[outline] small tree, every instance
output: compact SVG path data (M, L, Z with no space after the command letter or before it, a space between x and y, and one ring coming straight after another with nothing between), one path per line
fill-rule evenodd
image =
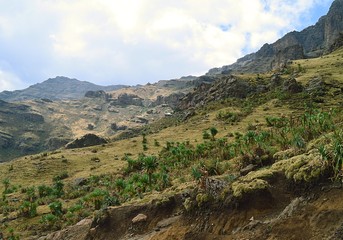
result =
M217 136L218 131L215 127L211 127L210 129L211 137L214 142L215 139L216 134Z

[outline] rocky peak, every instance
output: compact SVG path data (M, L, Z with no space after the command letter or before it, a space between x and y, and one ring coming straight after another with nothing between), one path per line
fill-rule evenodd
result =
M297 31L290 32L283 37L272 44L264 44L261 49L255 53L250 54L238 59L236 63L218 68L211 69L206 75L212 75L236 72L242 72L259 73L268 71L282 67L287 61L305 58L317 57L332 50L334 45L339 44L338 40L343 32L343 0L334 0L327 15L320 18L316 24L305 29L299 32Z

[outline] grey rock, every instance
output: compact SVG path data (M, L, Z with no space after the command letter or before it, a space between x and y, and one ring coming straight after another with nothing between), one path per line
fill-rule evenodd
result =
M305 87L305 91L316 95L320 95L320 96L324 95L327 90L326 89L326 85L322 78L318 76L309 81Z
M277 219L284 219L292 216L294 212L295 212L302 206L306 204L306 202L304 198L302 197L297 197L299 198L295 198L281 213L278 217Z
M288 92L291 93L298 93L303 91L303 86L298 82L297 82L295 78L291 78L289 79L285 81L284 80L283 86L283 90Z

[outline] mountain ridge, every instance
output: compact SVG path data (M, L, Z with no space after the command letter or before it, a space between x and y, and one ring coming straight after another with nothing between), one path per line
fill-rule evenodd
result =
M295 31L290 32L285 35L272 44L265 43L257 52L248 54L243 57L238 59L235 63L217 68L213 68L208 71L206 75L211 75L242 72L247 73L260 73L270 71L285 66L289 60L318 57L329 52L332 47L343 32L343 0L335 0L332 4L327 14L319 19L316 24L308 27L299 32Z
M45 98L53 100L64 99L78 99L83 97L87 91L95 91L100 90L107 91L111 91L127 87L126 85L118 85L102 86L92 83L85 81L81 81L74 78L70 78L62 76L58 76L54 78L50 78L46 80L41 83L34 84L25 89L21 90L11 91L4 91L0 93L0 99L11 102L12 101L19 101L36 99Z

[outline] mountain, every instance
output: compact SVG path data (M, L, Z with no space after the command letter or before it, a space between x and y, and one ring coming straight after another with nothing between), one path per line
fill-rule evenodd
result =
M242 239L318 239L343 240L343 193L342 188L343 144L343 99L343 47L339 47L341 41L339 37L328 44L329 49L339 48L324 56L310 59L295 60L287 64L287 71L279 71L257 74L218 74L196 78L190 77L184 81L174 80L121 89L113 92L89 91L84 98L76 100L59 100L41 99L29 100L22 103L7 103L0 100L0 161L4 152L10 157L22 151L27 154L36 149L38 154L21 157L10 162L0 163L0 193L0 239L30 239L49 240L76 239L81 240L126 239L219 239L223 240ZM54 149L70 138L76 138L76 148L42 152L48 149ZM98 139L93 133L107 137L100 145L85 147L93 139ZM178 100L180 113L171 114L173 109L165 106ZM302 47L293 47L294 54L305 55ZM128 127L128 132L120 136L114 134ZM130 132L129 127L145 126ZM187 94L179 101L181 93ZM266 57L260 60L271 61ZM158 121L161 115L166 117Z
M139 85L130 87L121 85L104 87L90 83L64 77L53 78L20 91L0 93L0 162L5 162L17 157L60 148L73 139L81 137L86 134L95 134L108 138L125 131L129 132L159 120L164 117L166 113L172 113L182 97L199 84L214 81L214 77L205 76L201 77L187 76L179 79L163 80L153 84Z
M282 67L287 61L292 60L317 57L329 52L333 45L337 44L337 40L342 38L343 28L343 0L335 0L330 7L328 14L320 18L316 24L305 29L299 32L297 31L290 32L283 37L272 44L264 44L261 49L255 53L249 54L237 60L234 64L223 66L224 67L210 69L207 75L213 75L223 73L243 72L250 73L261 73Z
M295 72L269 73L257 75L245 74L216 76L217 80L202 92L204 97L197 94L192 96L195 113L184 121L167 116L171 124L161 126L159 130L149 124L138 136L86 148L65 149L28 156L0 165L0 173L3 183L0 187L6 201L0 201L0 225L6 240L13 235L22 239L59 240L66 239L93 240L108 239L228 239L342 239L343 221L343 208L340 172L343 156L342 110L343 78L341 71L343 60L343 47L321 58L297 60L288 67ZM100 125L96 121L102 121L114 129L120 126L112 124L116 116L134 116L133 106L112 108L111 99L95 93L76 104L80 100L47 102L35 99L36 105L30 109L45 108L50 114L42 114L46 123L55 115L65 123L75 114L75 119L70 119L77 128L76 132L87 129L98 134ZM11 117L11 109L16 108L19 116L28 112L27 107L0 102L8 111L7 118ZM270 87L259 94L248 95L260 85L269 83ZM9 131L4 131L3 142L5 147L11 143ZM37 138L30 133L22 142L27 143ZM62 105L71 102L75 107L67 111ZM36 115L30 115L41 123L43 119ZM104 120L104 112L109 110L111 114ZM299 63L306 70L297 72ZM162 111L163 107L148 114L156 118L153 112ZM31 190L36 198L27 198ZM27 121L16 125L28 125Z
M111 91L119 89L127 86L122 85L101 86L85 81L80 81L76 79L71 79L63 76L59 76L54 78L50 78L44 82L33 85L23 90L11 91L4 91L0 93L0 99L7 101L20 101L32 99L36 99L45 98L53 100L62 99L78 99L83 97L87 91L95 91L100 90L107 91Z

